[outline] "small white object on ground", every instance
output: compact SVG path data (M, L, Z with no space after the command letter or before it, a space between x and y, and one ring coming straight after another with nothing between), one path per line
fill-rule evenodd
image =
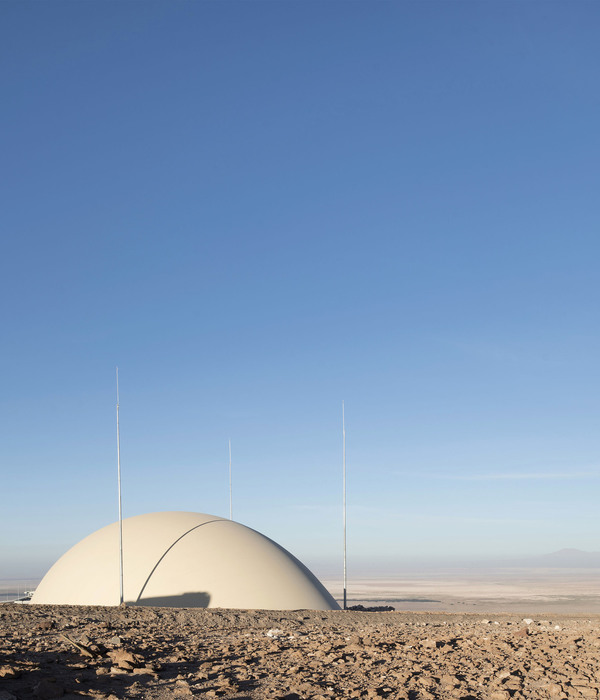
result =
M276 638L281 636L285 633L280 629L276 628L272 628L266 632L266 636L273 638Z

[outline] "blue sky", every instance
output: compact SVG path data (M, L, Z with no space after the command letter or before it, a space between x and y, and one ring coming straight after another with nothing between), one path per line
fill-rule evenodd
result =
M597 39L600 6L593 2L90 2L5 2L0 5L2 300L0 423L1 509L0 578L38 575L79 538L116 519L115 365L120 371L124 515L174 509L228 515L228 437L233 443L234 518L276 539L317 571L339 568L341 537L341 400L347 407L349 570L415 559L511 556L571 547L599 550L597 496L600 481L599 282L600 49Z

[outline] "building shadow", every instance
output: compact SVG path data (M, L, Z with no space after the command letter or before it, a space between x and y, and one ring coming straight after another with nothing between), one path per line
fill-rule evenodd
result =
M133 601L126 601L126 605L137 606L160 607L185 608L208 608L210 601L210 595L206 592L188 592L178 595L172 595L152 597L146 597Z

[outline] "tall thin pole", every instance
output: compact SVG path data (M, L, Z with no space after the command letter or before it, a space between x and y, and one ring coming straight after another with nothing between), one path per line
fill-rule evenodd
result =
M229 439L229 502L230 520L232 520L232 471L231 448L231 439Z
M118 500L119 522L119 604L122 605L124 601L123 572L123 534L122 511L121 478L120 447L119 412L119 394L118 371L118 367L116 367L116 378L117 400L116 407L117 429L117 456L118 478Z
M347 567L346 544L346 438L345 425L344 402L342 400L342 421L343 443L343 610L347 609Z

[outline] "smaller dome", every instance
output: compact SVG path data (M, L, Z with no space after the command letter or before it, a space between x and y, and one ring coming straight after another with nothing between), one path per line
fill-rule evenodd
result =
M303 609L336 610L340 607L315 576L295 557L269 538L239 523L212 515L187 512L158 512L123 519L123 578L125 603L132 605L148 605L172 607L209 607L255 609ZM41 604L119 605L119 525L117 521L89 535L64 554L47 573L36 590L31 602Z

